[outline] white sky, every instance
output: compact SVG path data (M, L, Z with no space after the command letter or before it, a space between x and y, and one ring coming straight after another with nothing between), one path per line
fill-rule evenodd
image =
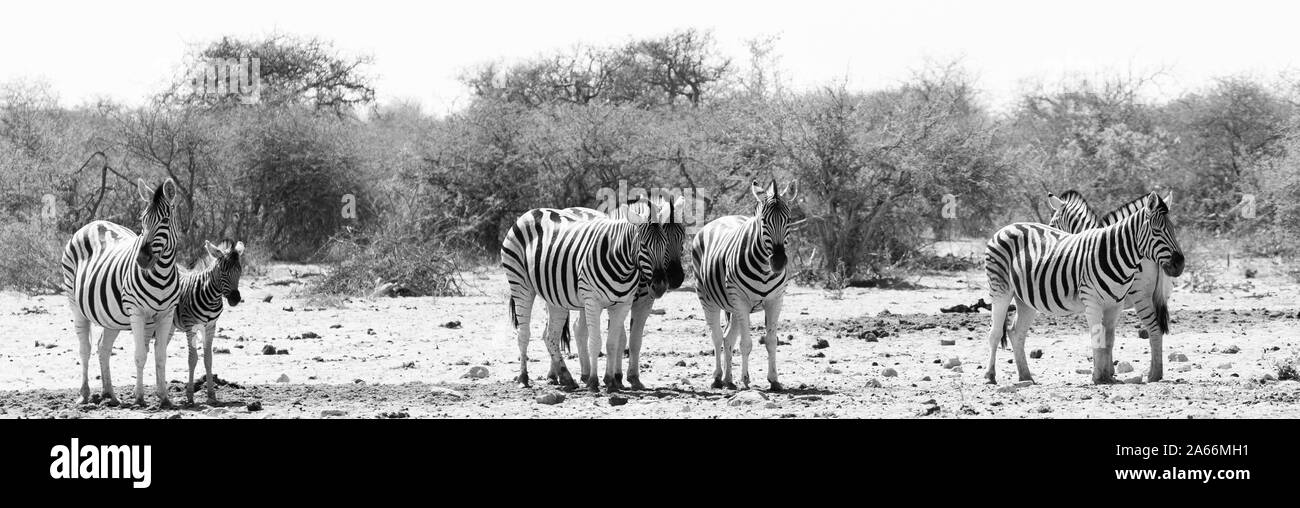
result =
M745 61L744 39L767 34L781 35L777 48L785 78L798 89L844 79L853 88L872 89L893 85L929 59L961 58L993 106L1003 106L1027 79L1056 83L1067 75L1168 70L1157 93L1172 95L1207 84L1216 75L1247 74L1269 80L1296 67L1300 38L1298 9L1285 3L1239 0L1217 3L1095 0L1079 2L1017 1L880 1L834 2L798 0L744 2L659 0L631 2L558 0L433 2L372 0L297 2L218 0L213 1L85 2L26 1L0 8L0 82L23 78L47 80L67 105L104 97L136 104L178 73L186 47L225 35L256 36L276 31L330 38L344 51L373 54L379 100L416 99L434 113L463 107L468 97L455 77L465 68L484 61L509 61L571 46L575 43L621 43L632 37L654 36L687 26L712 29L723 50L739 62Z

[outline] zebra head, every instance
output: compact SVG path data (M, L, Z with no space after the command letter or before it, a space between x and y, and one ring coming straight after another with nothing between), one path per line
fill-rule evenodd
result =
M1059 197L1051 193L1047 194L1049 203L1054 212L1049 222L1049 226L1071 233L1076 233L1102 226L1099 218L1079 192L1071 190L1064 193Z
M666 271L668 242L665 233L663 212L665 208L659 203L649 200L641 202L645 206L628 207L628 220L636 227L634 241L639 246L638 262L640 274L643 280L649 281L648 286L654 298L659 298L666 292L668 285L668 277Z
M788 231L790 211L786 201L794 196L789 195L794 186L794 182L788 185L784 193L778 193L775 178L765 188L756 180L751 181L751 190L758 202L756 216L761 222L761 230L759 242L759 250L773 271L778 272L784 269L788 258L785 247L785 238Z
M666 240L665 262L668 289L676 289L681 287L685 277L682 262L682 257L686 235L684 221L681 216L681 211L685 204L685 198L679 195L675 200L667 202L662 213L666 216L660 220Z
M161 262L170 260L170 255L173 251L173 241L170 229L170 222L174 209L174 200L176 192L176 186L172 179L168 179L158 186L151 194L146 191L147 186L142 178L136 183L140 199L147 205L141 215L142 231L140 244L136 259L137 264L141 270L147 270Z
M1164 273L1172 278L1180 276L1184 268L1184 256L1176 238L1174 225L1168 217L1168 205L1157 193L1153 192L1146 197L1146 204L1147 224L1150 234L1144 238L1146 245L1144 253L1160 264Z
M242 274L242 264L241 257L244 250L244 242L236 242L226 238L220 244L216 245L206 241L204 247L208 255L211 256L210 265L213 271L212 280L213 285L220 294L224 295L231 306L236 306L243 301L238 288L239 280Z

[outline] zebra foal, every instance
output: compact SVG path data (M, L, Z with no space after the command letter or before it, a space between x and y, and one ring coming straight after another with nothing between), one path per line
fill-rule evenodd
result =
M216 329L216 321L224 311L223 296L232 308L242 302L238 286L242 271L241 258L245 244L227 239L216 245L205 241L204 249L209 257L206 269L182 272L180 276L180 293L174 317L175 331L185 332L187 340L189 376L186 391L187 403L193 405L194 383L194 373L197 363L196 336L202 329L203 339L203 357L206 374L204 378L208 404L216 404L215 383L212 373L212 345Z

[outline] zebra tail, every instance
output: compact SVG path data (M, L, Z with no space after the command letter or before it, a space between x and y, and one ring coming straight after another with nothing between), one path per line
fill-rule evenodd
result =
M513 329L518 327L518 322L516 310L515 303L513 295L508 296L508 305Z
M567 353L571 351L571 344L570 321L569 317L566 314L566 316L562 332L562 338L563 342L562 344L564 352Z
M1159 329L1162 334L1168 333L1169 329L1169 318L1167 301L1172 289L1172 282L1170 277L1163 273L1164 272L1157 267L1155 286L1154 291L1152 291L1152 301L1156 315L1156 319Z

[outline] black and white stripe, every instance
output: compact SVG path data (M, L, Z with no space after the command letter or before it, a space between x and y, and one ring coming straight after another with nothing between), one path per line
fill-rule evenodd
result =
M639 223L590 217L558 209L533 209L521 216L503 239L501 257L510 290L508 305L520 350L520 385L527 386L529 382L526 367L532 304L538 295L547 303L549 316L544 338L552 360L551 371L558 374L558 382L568 388L576 387L561 354L561 336L567 334L565 325L570 310L584 310L589 342L578 345L591 370L584 379L590 390L598 391L599 385L594 372L600 350L599 316L602 310L609 309L611 323L621 323L627 316L641 281L646 279L653 297L662 296L668 285L663 263L666 238L657 219ZM611 351L622 351L621 325L612 328ZM615 391L619 388L613 383L613 365L607 362L605 381L608 390ZM658 210L652 205L651 217L659 217Z
M121 330L131 329L135 341L137 374L135 399L138 405L143 405L143 370L150 338L156 338L156 389L161 405L167 406L165 372L166 346L172 327L173 313L179 292L179 280L175 264L175 247L169 223L174 211L175 185L169 178L149 195L143 181L139 182L139 192L145 208L141 216L142 234L138 235L126 228L106 221L91 222L77 231L65 246L62 257L63 287L73 313L74 325L79 342L83 369L82 402L89 401L88 366L90 351L89 333L91 323L103 328L99 349L104 397L113 404L117 403L109 373L109 359L114 341Z
M739 335L742 355L742 385L749 386L748 357L752 347L749 336L749 315L761 309L765 311L766 334L764 340L768 355L768 377L772 390L781 390L776 368L776 332L784 289L787 282L785 240L788 231L790 213L785 193L778 194L775 179L766 188L753 180L751 190L758 202L755 216L724 216L710 222L693 239L691 252L697 283L697 293L712 335L715 353L714 388L734 388L731 369L732 350ZM720 325L719 312L726 312L728 323L725 332Z
M180 292L174 320L176 330L186 333L188 353L189 378L186 391L187 401L193 404L194 382L194 373L197 362L196 335L202 328L206 389L209 404L217 402L215 394L215 382L212 376L212 345L216 329L216 321L224 311L223 298L233 307L242 301L238 286L242 271L241 257L244 250L244 243L227 239L216 245L205 242L205 249L208 255L206 268L180 273Z
M1121 309L1134 309L1146 333L1153 351L1161 351L1163 335L1169 332L1168 298L1172 291L1172 278L1164 274L1154 262L1148 259L1141 263L1130 290L1123 300ZM1126 218L1145 208L1146 196L1139 197L1121 205L1104 214L1098 214L1086 201L1080 192L1070 190L1058 197L1049 193L1049 203L1055 212L1048 224L1070 233L1077 233L1090 229L1106 227ZM1163 375L1160 363L1154 361L1148 375L1151 381L1162 379ZM1165 205L1169 207L1172 197L1171 193L1164 198Z
M682 257L686 234L684 223L679 215L685 203L684 197L673 200L651 199L656 202L664 216L659 221L664 232L666 243L663 262L669 290L680 288L684 280L684 270L682 266ZM645 388L639 377L640 352L645 326L656 299L650 288L649 280L643 278L638 285L630 313L631 317L628 336L627 381L633 389L640 390ZM635 221L648 216L649 210L645 202L637 202L614 210L609 216L596 210L578 207L568 208L564 210L587 220L606 218L617 220L629 220L629 215L634 215ZM587 339L587 333L585 312L581 311L574 334L580 346L581 367L584 377L589 371L584 345ZM623 389L622 362L616 360L613 381L616 387ZM649 263L650 249L643 247L641 253L643 263ZM621 351L616 356L607 351L607 358L622 358ZM548 378L555 379L558 373L550 372ZM617 336L610 333L611 339Z
M1000 229L986 245L986 266L993 308L993 320L989 338L991 353L986 377L989 383L996 382L995 367L996 351L999 343L1006 341L1005 320L1012 299L1017 305L1017 321L1009 334L1021 381L1033 381L1024 356L1024 337L1038 312L1054 315L1086 314L1088 320L1094 359L1093 381L1098 383L1112 382L1114 373L1111 358L1115 326L1123 301L1129 293L1140 266L1146 260L1154 261L1170 278L1180 275L1184 266L1184 258L1167 215L1168 208L1158 195L1152 193L1145 198L1145 206L1134 214L1109 226L1073 234L1043 224L1017 223ZM1153 351L1153 362L1158 362L1160 351Z

